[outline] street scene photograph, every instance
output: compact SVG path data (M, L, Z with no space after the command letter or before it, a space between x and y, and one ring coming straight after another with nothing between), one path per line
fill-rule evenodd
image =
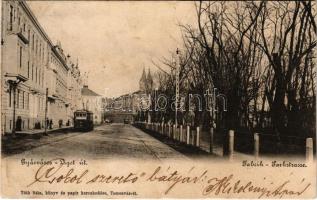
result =
M85 155L90 158L102 159L106 158L175 159L205 159L283 156L293 156L312 159L316 148L316 126L315 113L316 107L315 83L316 11L315 2L310 1L268 2L261 1L239 2L145 2L25 1L3 1L1 45L1 131L2 157L26 155L38 157Z
M174 198L249 198L316 198L316 55L317 35L316 21L317 9L315 1L116 1L2 0L1 5L1 78L1 198L67 199L86 198L93 199Z

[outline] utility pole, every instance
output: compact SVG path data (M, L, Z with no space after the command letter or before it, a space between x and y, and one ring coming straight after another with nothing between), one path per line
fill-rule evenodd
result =
M45 128L44 135L47 135L47 130L48 122L47 124L48 118L47 119L48 105L48 88L46 88L45 104L45 123L44 121L45 125Z
M177 48L176 52L177 56L176 61L176 75L175 73L176 79L176 91L175 108L175 125L177 129L178 123L177 113L178 111L179 95L179 71L180 65L179 67L180 63L180 52L178 48Z
M211 90L212 96L210 100L211 111L210 109L211 120L210 135L210 152L212 155L213 151L213 145L214 141L213 140L216 127L216 96L214 84L212 82L211 86Z

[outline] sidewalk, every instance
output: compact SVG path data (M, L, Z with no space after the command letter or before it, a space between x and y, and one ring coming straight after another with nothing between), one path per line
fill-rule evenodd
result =
M178 141L167 136L168 135L163 135L158 132L154 130L148 129L137 124L134 124L133 126L148 134L157 140L163 143L177 151L183 154L187 157L193 159L205 159L216 158L220 158L219 156L215 154L211 154L201 148L199 148L193 145L186 145L186 143Z
M45 132L45 129L32 129L30 130L16 131L16 133L13 137L12 133L8 132L10 133L6 132L5 134L1 135L1 139L2 143L9 140L16 140L28 138L39 138L43 136ZM64 126L66 127L58 128L58 127L51 129L47 129L47 134L58 133L65 133L71 130L72 130L73 127L71 126Z
M32 129L30 130L16 131L16 134L19 135L32 135L43 134L45 131L45 129ZM68 130L72 128L72 126L65 126L60 128L58 127L50 129L47 129L47 133L53 133L51 132L61 131Z
M17 131L14 137L12 137L12 134L8 133L6 135L2 135L1 138L1 150L2 156L7 156L23 152L42 145L49 144L53 141L63 138L69 137L74 134L78 134L80 133L71 131L72 127L71 126L67 126L67 127L48 129L47 132L49 134L45 135L43 134L45 130L43 129L38 129L23 131Z

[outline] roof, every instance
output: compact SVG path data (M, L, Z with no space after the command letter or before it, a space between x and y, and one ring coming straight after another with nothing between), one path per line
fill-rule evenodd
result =
M100 96L100 95L93 91L88 88L89 87L85 85L81 90L81 94L84 96Z
M140 82L142 82L146 81L146 73L144 68L143 67L143 72L141 78L140 77Z
M76 110L75 113L82 112L93 113L91 111L83 109L79 110Z

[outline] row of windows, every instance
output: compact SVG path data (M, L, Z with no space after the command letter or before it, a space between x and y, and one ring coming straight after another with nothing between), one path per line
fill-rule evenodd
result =
M19 89L17 89L16 94L16 108L19 109L24 109L29 110L30 108L30 93L24 91ZM37 105L38 111L44 111L45 107L45 98L39 97L34 97L37 98ZM9 107L12 107L13 105L13 91L11 90L8 95L9 95L9 97L8 101Z
M62 77L64 79L66 78L67 74L67 70L65 68L58 60L55 56L54 54L54 56L52 55L50 59L51 59L51 63L55 65L56 69Z
M29 106L30 94L24 91L17 89L16 94L16 108L25 109L29 109ZM13 105L13 91L11 90L8 95L9 95L8 104L9 102L9 107L12 107Z
M25 119L22 118L21 121L21 128L22 130L26 129L30 129L31 127L31 123L29 118ZM40 127L44 128L45 122L43 119L42 121L38 121L39 124L40 122ZM9 129L11 132L12 128L12 120L9 120ZM35 127L36 122L33 122L32 124L32 128L36 128ZM17 119L16 123L16 127L18 123L19 123Z
M18 8L17 12L13 5L9 4L9 30L13 30L14 23L16 23L19 28L20 32L27 34L29 42L29 46L28 47L19 43L18 44L18 65L22 71L26 73L28 78L41 86L44 86L44 69L41 69L39 66L44 66L45 54L45 43L43 39L34 31L32 29L31 25L26 25L26 18L24 18ZM34 63L38 63L38 67L33 65ZM31 52L27 53L26 49L29 49ZM33 54L33 59L30 58Z
M26 129L30 129L30 119L24 120L23 118L22 121L21 126L22 130ZM12 130L12 120L10 120L9 125L9 130Z
M33 81L41 86L44 86L44 70L40 70L42 69L35 66L33 65L35 64L31 64L30 66L30 61L27 61L27 77L28 79ZM19 56L18 54L19 61L18 61L20 69L23 70L24 70L23 63L24 63L23 56L23 49L22 45L18 45L19 47Z
M39 34L32 30L32 26L27 24L26 18L22 16L21 11L20 13L19 8L17 12L13 5L9 4L9 23L8 28L11 32L13 30L14 22L15 24L16 22L20 32L26 34L29 42L30 47L29 49L36 55L38 60L44 63L45 57L45 43L43 39L39 36Z

